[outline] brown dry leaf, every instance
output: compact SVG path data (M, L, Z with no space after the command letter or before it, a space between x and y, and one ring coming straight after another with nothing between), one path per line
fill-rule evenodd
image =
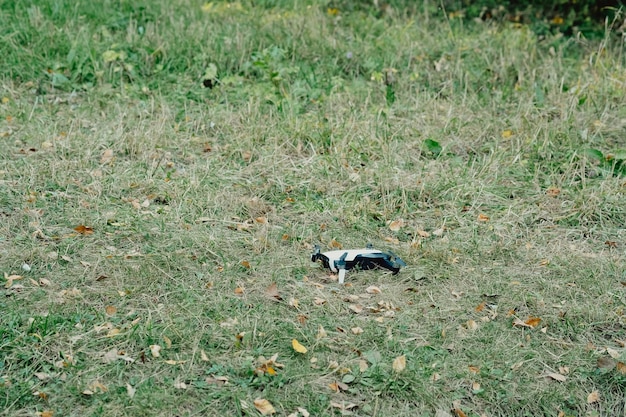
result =
M468 366L469 371L474 374L478 374L480 370L481 369L477 366L469 365L471 366Z
M472 385L472 389L473 391L477 391L480 390L481 386L480 383L476 382L473 382Z
M43 381L49 380L49 379L53 376L49 374L44 372L38 372L34 373L34 376L40 380Z
M295 351L302 354L306 354L308 350L306 347L299 343L296 339L292 339L292 347L294 350Z
M299 300L295 298L290 298L288 302L288 305L297 309L299 308Z
M524 323L529 326L529 327L534 328L542 321L541 318L535 317L529 317Z
M340 409L341 410L345 411L349 411L358 407L358 405L353 403L343 404L344 403L332 402L331 400L330 405L331 407Z
M554 197L558 196L561 192L561 191L559 188L555 187L549 187L546 191L546 195L551 196L549 197Z
M486 215L482 213L480 213L477 218L478 221L481 222L488 222L490 218Z
M241 154L242 159L246 162L250 162L252 157L252 153L249 151L242 151Z
M539 263L539 266L543 266L542 267L546 266L550 264L550 260L546 259L542 259Z
M590 404L596 403L599 402L600 398L600 396L599 391L595 390L594 391L590 393L587 397L587 403Z
M107 337L111 337L118 336L120 333L121 335L121 330L117 328L112 328L114 329L109 330L106 335Z
M161 357L160 356L160 354L161 346L154 344L149 346L151 353L151 355L155 358Z
M486 305L486 302L484 301L480 303L475 309L476 312L480 312L483 311Z
M455 408L451 410L454 416L457 417L467 417L465 413L459 408Z
M13 285L13 281L17 280L21 280L23 277L19 275L9 275L6 273L4 273L4 277L7 282L5 283L4 287L7 288L11 287Z
M441 375L438 373L436 372L431 375L430 380L433 382L435 382L441 379Z
M426 231L422 230L417 230L417 234L421 237L423 238L427 238L430 237L430 233Z
M398 231L405 225L404 220L400 219L399 220L395 220L390 222L389 227L390 230L396 232Z
M99 391L103 392L107 392L108 390L108 388L103 384L100 381L96 380L97 381L93 381L88 387L88 389L95 393L95 392Z
M527 328L532 327L517 317L515 317L512 324L515 327L525 327ZM513 313L514 315L514 312Z
M326 300L319 297L315 297L313 301L315 305L320 306L326 303Z
M607 370L613 369L616 365L616 364L615 360L609 357L604 356L597 358L597 367L601 369L609 369Z
M474 330L478 329L478 324L473 320L471 319L466 322L466 328L470 330Z
M380 294L381 292L380 288L376 286L373 285L366 288L366 292L369 294Z
M254 400L254 405L257 410L264 416L269 415L276 413L276 411L270 402L266 399L264 399L258 398Z
M104 165L105 164L109 164L113 161L114 155L114 154L113 150L109 149L105 149L101 155L100 163Z
M115 306L109 305L105 307L105 311L108 316L112 316L116 314L117 310Z
M363 307L361 305L355 304L350 304L349 307L350 310L357 314L361 313L363 311Z
M308 319L308 316L303 314L298 314L297 317L298 322L302 325L305 325Z
M237 295L243 295L244 291L244 288L242 287L237 287L234 289L234 293Z
M330 248L335 249L341 249L343 248L342 244L338 242L338 241L333 238L329 243Z
M267 217L261 216L255 218L255 222L262 224L266 224L268 221Z
M53 417L54 413L54 411L50 410L44 410L46 411L39 412L36 414L40 417Z
M369 367L367 363L367 361L363 360L359 360L359 371L362 373L366 371Z
M349 389L348 385L342 382L336 381L332 383L331 383L328 385L330 389L337 393L341 392L342 391L346 391Z
M626 364L625 364L622 362L617 362L616 367L617 370L620 374L625 375L626 375Z
M351 332L356 335L359 335L363 333L365 331L360 327L353 327L352 329L351 327Z
M209 361L209 358L204 350L201 350L200 352L200 356L202 361L207 362Z
M74 230L83 235L90 235L94 233L93 228L83 225L79 225L75 227Z
M271 299L275 301L281 301L282 299L278 291L277 285L275 282L268 286L265 290L265 295Z
M384 238L385 241L392 244L397 245L399 245L399 239L392 237L388 236Z
M406 367L406 355L402 355L397 357L393 360L392 367L392 369L397 373L401 373Z
M167 349L171 349L172 345L172 343L170 339L167 336L163 335L162 337L164 342L165 342Z
M544 375L556 381L561 382L565 382L567 379L567 377L561 374L553 372L549 372L551 373L547 373Z
M246 260L242 260L240 263L244 268L249 269L251 268L251 266L250 262Z

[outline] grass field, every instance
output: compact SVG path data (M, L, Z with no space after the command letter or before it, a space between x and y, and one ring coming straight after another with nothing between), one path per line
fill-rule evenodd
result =
M283 416L626 416L626 161L626 64L618 37L596 40L538 37L525 26L445 20L428 1L411 16L393 8L382 13L330 8L323 2L272 1L229 3L180 0L77 2L45 0L0 3L0 388L0 416L251 416L272 414ZM396 277L378 270L350 273L345 287L309 258L312 248L362 247L367 243L399 254L409 265ZM306 353L295 351L292 339L308 349Z

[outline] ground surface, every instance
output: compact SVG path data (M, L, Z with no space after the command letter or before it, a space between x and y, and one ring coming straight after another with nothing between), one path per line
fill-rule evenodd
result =
M0 415L13 416L261 415L274 409L276 415L442 416L604 416L625 414L626 180L620 173L626 129L626 75L622 43L537 37L524 26L450 22L426 8L422 14L349 12L301 2L295 6L185 1L75 3L49 0L27 8L0 5L0 53L0 274ZM351 274L341 289L329 273L308 261L313 246L353 248L369 243L398 254L410 265L396 277L376 270Z

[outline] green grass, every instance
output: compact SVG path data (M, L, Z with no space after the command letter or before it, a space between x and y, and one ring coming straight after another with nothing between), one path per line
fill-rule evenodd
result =
M0 414L69 416L216 415L258 415L253 400L264 397L285 417L303 406L312 415L443 416L458 408L468 416L565 416L624 415L626 377L624 348L626 183L622 168L626 111L624 46L611 38L596 42L553 37L538 39L528 28L451 22L432 15L395 13L378 17L360 11L329 13L322 2L215 3L210 8L197 1L72 3L53 0L0 5L0 274L23 276L0 290ZM346 288L308 259L315 243L328 248L333 238L347 248L371 244L398 253L410 265L395 277L375 270L348 275ZM255 370L275 353L283 366L272 376ZM536 328L513 327L514 319L542 318ZM283 301L268 297L265 289L275 282ZM392 362L405 354L406 370L395 373ZM306 354L295 353L290 342L295 338L309 350ZM328 384L344 380L348 389L335 393ZM405 225L397 232L389 230L389 222L402 218ZM94 229L84 236L73 229L81 224ZM545 376L550 372L564 375L563 383ZM365 292L371 284L381 288L380 295ZM160 345L160 357L152 356L150 345ZM598 402L587 402L594 390L600 394ZM342 411L337 404L357 405ZM209 76L213 89L202 86ZM317 337L321 325L328 336Z

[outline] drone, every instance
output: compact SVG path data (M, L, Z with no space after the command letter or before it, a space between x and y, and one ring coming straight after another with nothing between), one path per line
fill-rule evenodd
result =
M317 244L311 256L311 262L321 261L324 267L329 269L333 272L338 273L338 278L339 284L344 284L345 276L347 270L356 269L360 270L381 269L391 270L393 275L397 274L403 266L407 266L404 261L392 252L385 252L375 249L369 243L365 249L339 250L335 250L321 253Z

